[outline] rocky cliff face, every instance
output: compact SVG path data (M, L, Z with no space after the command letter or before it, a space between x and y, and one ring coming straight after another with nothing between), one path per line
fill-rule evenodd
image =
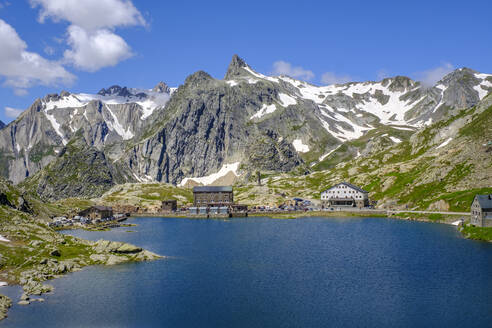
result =
M166 107L163 120L158 123L158 132L138 143L121 158L138 176L150 176L153 180L175 183L188 176L203 176L219 170L224 163L241 162L254 155L248 147L249 142L269 129L278 130L288 118L281 119L282 123L275 126L272 121L261 124L249 124L251 117L264 102L279 106L278 91L273 85L267 84L250 85L246 84L239 88L231 88L225 81L216 80L204 72L197 72L188 78L176 92ZM300 164L300 160L291 144L285 143L285 161Z
M216 173L226 164L239 163L239 173L261 170L270 171L288 171L300 166L305 170L321 168L321 164L333 151L347 149L343 159L360 155L358 143L368 142L375 152L407 139L417 129L458 114L460 109L474 106L492 90L492 75L482 74L466 68L457 70L446 76L433 87L426 87L406 77L398 76L375 82L356 82L318 87L286 76L270 77L256 72L239 57L234 55L224 79L219 80L202 71L189 76L177 90L160 83L151 90L140 90L117 86L102 89L97 95L63 93L39 99L15 121L0 131L0 174L17 183L52 163L68 158L60 155L75 136L80 135L89 149L103 157L110 173L109 163L123 169L122 180L158 181L176 184L186 178L201 177ZM52 192L43 187L39 191L51 195L62 194L64 188ZM362 156L369 156L372 150L363 148ZM114 178L111 183L100 182L106 186L119 182ZM377 135L383 139L373 139ZM39 185L48 185L39 181Z
M92 198L100 196L106 191L116 184L135 180L129 169L119 164L112 163L103 152L92 146L87 145L83 137L83 133L79 133L79 135L72 139L61 151L57 158L33 176L26 179L20 184L24 189L34 191L41 199L51 201L63 198L78 197Z
M0 130L0 174L16 183L34 174L55 159L72 137L81 132L87 144L116 156L122 152L126 141L136 136L149 122L148 117L157 109L164 106L170 97L170 90L164 83L160 83L155 91L131 89L125 87L113 86L107 89L102 89L97 95L83 94L71 94L65 91L59 94L50 94L42 99L38 99L12 123Z
M410 131L454 115L461 108L467 108L479 102L492 87L492 76L478 73L469 69L460 69L448 75L434 87L428 88L406 77L399 76L376 82L351 83L322 87L318 87L283 76L277 77L268 77L254 71L239 56L234 56L223 81L215 79L204 72L198 72L188 78L173 96L164 111L160 111L161 120L153 126L153 134L140 141L135 138L135 144L131 151L121 157L137 176L144 176L159 181L177 183L186 177L201 177L218 171L224 164L240 162L242 171L251 171L254 167L264 170L284 171L305 163L311 166L339 146L384 126L400 127ZM399 138L385 138L390 145L401 142ZM282 151L275 144L281 139Z

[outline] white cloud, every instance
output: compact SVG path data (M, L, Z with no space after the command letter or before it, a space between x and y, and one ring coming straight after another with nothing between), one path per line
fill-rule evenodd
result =
M26 89L22 89L16 88L18 89L14 89L14 94L16 94L18 96L24 96L28 94L28 91Z
M49 18L56 22L64 20L89 31L94 31L103 28L114 28L120 26L128 26L145 25L146 23L143 17L130 0L35 0L30 0L33 7L41 7L39 21L42 22Z
M299 66L295 67L294 67L289 63L281 60L279 61L274 62L273 66L273 70L272 74L277 75L287 75L294 78L297 78L305 80L310 80L314 78L314 73Z
M53 47L46 45L48 46L45 46L43 50L47 55L51 56L55 54L55 49Z
M65 59L74 64L75 67L88 71L93 72L105 67L114 66L124 59L131 57L132 53L130 48L122 38L108 30L102 29L93 33L89 33L80 27L71 25L68 30L69 37L67 42L71 45L71 50L66 50L64 54Z
M417 80L421 81L423 85L429 87L434 85L446 75L454 70L454 65L448 62L444 62L439 66L435 68L420 72L415 73Z
M0 53L0 76L5 78L4 85L12 87L16 89L16 94L26 94L25 89L35 85L42 85L49 86L72 83L75 78L72 74L65 70L61 64L57 62L48 60L35 53L26 51L27 45L19 36L13 27L0 19L0 43L2 46Z
M122 37L114 33L115 27L130 26L146 26L146 21L130 0L31 0L31 6L40 8L39 22L45 22L48 18L55 22L67 21L71 24L67 30L67 41L70 48L64 52L64 60L79 69L93 72L105 67L114 66L133 55L131 48Z
M17 109L9 107L5 107L4 110L6 116L10 118L14 118L14 119L18 117L23 111L24 110L18 109Z
M322 75L321 79L321 83L325 84L326 85L337 84L341 84L349 82L356 80L355 79L349 75L339 75L333 72L327 72Z

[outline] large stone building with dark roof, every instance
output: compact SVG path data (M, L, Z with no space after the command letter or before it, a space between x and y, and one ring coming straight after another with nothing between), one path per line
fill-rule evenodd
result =
M368 192L355 185L346 182L342 182L326 190L321 193L321 200L323 205L327 206L338 207L342 206L347 207L356 207L361 208L369 206L369 201Z
M471 208L471 218L470 223L476 226L481 227L492 227L492 194L487 195L476 195L472 203Z
M194 202L194 206L200 207L209 206L227 206L233 204L233 188L230 186L198 186L193 188Z
M104 219L109 218L113 216L113 211L112 207L103 206L99 205L95 205L88 208L84 210L79 212L78 215L92 219Z

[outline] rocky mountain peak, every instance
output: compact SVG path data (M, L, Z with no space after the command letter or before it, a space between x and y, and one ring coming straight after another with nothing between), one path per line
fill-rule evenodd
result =
M391 91L398 92L402 92L407 90L411 88L415 85L415 82L409 78L404 76L397 76L395 77L390 79L391 83L389 85L388 89Z
M165 83L161 81L152 89L152 91L160 93L170 93L170 89L168 85Z
M55 93L53 94L47 94L43 99L44 102L57 101L61 99L60 95L59 95Z
M60 97L62 98L70 96L70 92L69 92L65 90L63 90L62 92L61 90Z
M242 75L242 70L240 69L248 66L245 61L236 54L232 57L232 59L229 65L224 79L229 80L229 79L233 79L234 77Z
M127 87L122 87L118 85L114 85L106 89L101 89L98 93L98 95L107 96L114 96L127 97L132 96L132 94L128 89Z
M190 84L193 86L198 86L202 83L212 80L214 78L204 71L200 70L191 75L186 78L185 83L186 84Z
M439 82L446 86L453 84L459 83L475 85L480 83L480 80L476 76L478 72L469 68L464 67L464 68L457 69L443 77Z

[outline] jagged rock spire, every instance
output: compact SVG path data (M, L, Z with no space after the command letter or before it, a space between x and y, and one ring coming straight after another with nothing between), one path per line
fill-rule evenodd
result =
M234 77L239 76L243 74L241 68L247 67L248 66L245 61L236 54L232 57L232 59L230 63L226 74L224 79L229 80L229 79L233 79Z
M152 89L152 91L162 93L170 93L170 89L168 85L165 83L161 81Z

